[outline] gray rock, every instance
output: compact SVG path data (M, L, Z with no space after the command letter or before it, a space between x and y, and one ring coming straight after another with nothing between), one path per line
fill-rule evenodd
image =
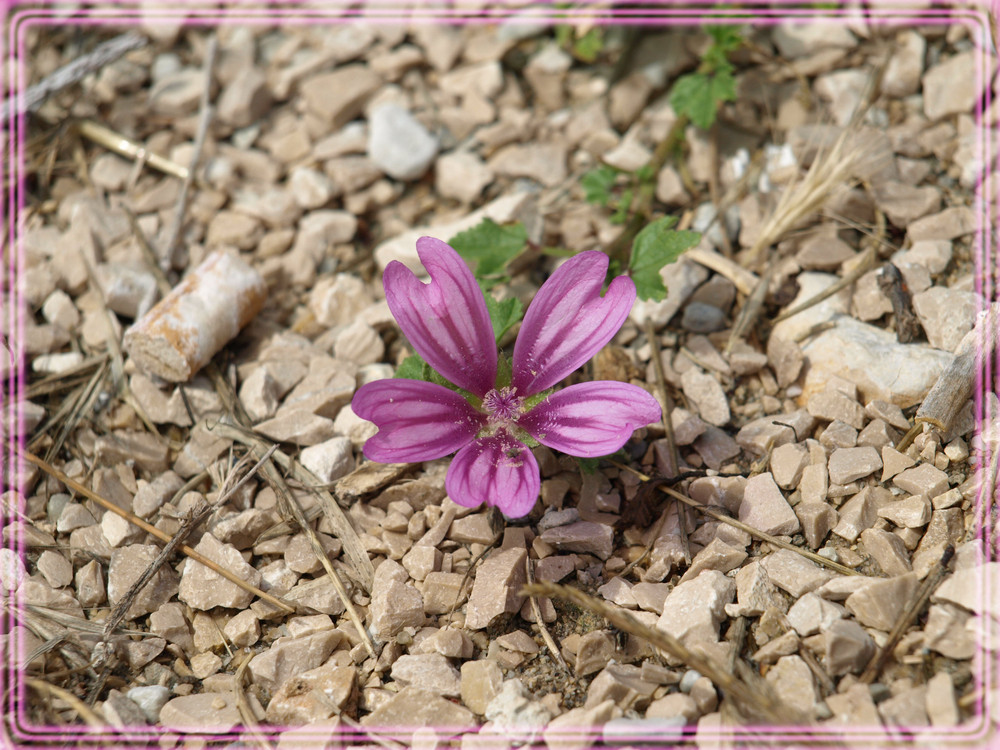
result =
M369 116L368 156L380 169L393 178L401 180L417 180L426 172L437 153L438 146L437 139L429 133L425 127L406 110L392 103L376 107Z
M825 665L828 672L835 677L848 673L859 673L866 665L875 651L875 643L869 634L857 623L851 620L837 619L822 628L825 639Z
M724 606L733 600L736 590L736 584L719 571L706 570L696 579L677 585L665 600L662 613L656 626L689 645L699 642L715 643L719 638L719 627L725 616Z
M870 446L853 448L841 448L834 451L829 458L828 468L830 481L834 483L844 485L867 476L882 468L882 462L877 450Z
M159 554L160 548L154 545L136 544L114 550L111 554L108 576L107 594L110 604L115 605L139 578ZM125 621L153 612L172 597L178 593L178 576L170 565L164 565L140 591L126 612ZM190 559L187 564L198 564Z
M255 596L252 593L244 590L213 570L194 560L187 560L181 579L177 597L195 609L208 610L217 606L240 609L248 607ZM260 573L246 562L238 550L231 545L221 543L210 533L205 533L194 549L231 573L235 574L253 586L259 586L262 579Z
M972 329L978 311L982 306L982 301L979 295L974 292L938 286L934 286L926 290L913 295L912 301L914 310L920 320L931 346L949 352L954 352L964 336Z
M772 583L786 591L794 597L799 597L806 593L814 590L831 579L834 574L788 549L780 549L763 559L762 564Z
M918 580L915 574L911 572L889 579L876 581L849 596L845 602L847 608L862 625L889 632L918 587Z
M933 121L950 115L962 113L971 113L973 105L980 92L977 88L976 55L972 49L943 60L928 70L922 79L924 111L929 120ZM984 81L977 85L986 85Z
M804 660L796 655L782 656L767 673L765 679L775 693L782 704L806 717L811 717L814 713L819 699L819 695L812 672Z
M774 535L790 535L801 529L798 519L769 472L753 476L747 481L739 511L739 520L766 533Z
M171 692L169 688L161 685L150 685L131 688L127 691L126 696L139 707L143 714L149 722L154 724L158 722L161 710L170 698Z

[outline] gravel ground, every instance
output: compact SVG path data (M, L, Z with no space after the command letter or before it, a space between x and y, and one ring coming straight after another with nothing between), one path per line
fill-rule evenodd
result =
M464 26L360 20L208 27L149 22L137 27L136 47L47 98L28 119L26 209L19 217L24 259L4 299L25 304L26 330L0 338L2 376L13 386L19 360L28 373L8 414L22 416L27 450L19 490L6 491L0 590L9 606L0 641L13 672L6 729L20 745L41 726L104 732L104 743L334 744L492 747L736 743L749 726L807 724L826 742L925 741L993 732L989 674L1000 612L985 590L996 575L991 536L998 436L996 392L971 390L972 351L997 337L978 313L990 305L996 264L979 262L977 195L997 197L980 148L994 150L993 57L975 44L982 28L960 24L876 23L860 14L833 22L739 26L734 95L707 130L679 121L670 99L675 81L704 67L712 37L697 26L550 25L513 10L514 20ZM359 385L390 376L411 351L385 304L380 273L395 259L417 268L416 237L449 239L484 220L523 227L527 241L492 294L528 302L567 251L615 250L626 232L665 214L703 235L700 244L662 271L666 299L638 302L613 342L570 380L615 379L644 387L670 409L670 435L659 422L638 430L616 459L591 465L536 447L543 488L533 511L521 520L454 504L443 489L449 459L399 466L365 462L361 446L376 430L349 407ZM32 85L127 28L35 25L27 35ZM156 342L157 301L187 277L176 298L226 300L218 310L193 310L197 343L175 342L176 362ZM601 164L610 167L605 205L586 192ZM590 596L556 594L524 596L528 578ZM765 295L748 327L737 328L758 287ZM137 145L138 153L115 152L118 135Z

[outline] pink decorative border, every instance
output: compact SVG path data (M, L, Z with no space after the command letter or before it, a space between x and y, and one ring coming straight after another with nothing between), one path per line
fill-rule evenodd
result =
M527 23L573 23L575 12L596 24L697 25L704 22L770 25L782 22L855 21L893 26L969 24L971 38L991 40L990 14L1000 10L996 0L956 2L950 9L939 1L873 0L867 8L818 8L797 0L776 0L747 9L716 9L712 0L691 0L684 9L667 0L630 2L628 9L602 7L611 3L594 0L576 1L574 10L560 10L554 3L508 2L507 7L469 8L464 1L429 0L418 8L401 9L395 0L373 0L352 3L348 0L329 0L321 7L301 8L295 0L276 0L272 9L224 9L206 7L204 0L176 0L160 9L137 0L122 1L120 6L69 14L42 6L18 11L15 0L0 0L8 31L0 42L7 45L8 93L22 96L26 89L26 67L17 63L27 59L26 31L35 25L129 25L181 18L191 25L343 23L352 21L422 23L489 24L517 17ZM6 196L10 253L1 277L10 344L18 373L7 382L0 436L3 441L0 468L24 480L27 470L19 467L16 443L3 437L16 434L23 448L24 420L19 404L26 394L23 345L26 315L20 281L26 266L20 223L25 207L25 163L26 117L20 114L8 130L8 153L14 157L0 161L0 178L8 178L11 187ZM989 652L984 650L971 661L981 697L975 721L953 728L855 728L827 731L822 727L732 727L714 734L686 729L681 744L714 740L745 745L780 741L805 744L856 743L908 744L915 739L967 745L986 740L992 721L987 698L994 687L994 671L988 668ZM4 745L63 746L72 741L104 746L153 745L179 731L140 727L107 732L74 726L71 734L63 727L30 726L23 712L27 694L19 673L11 663L0 677L7 700L4 712L10 723L0 725ZM990 271L998 266L992 234L983 229L995 227L996 207L984 191L995 172L995 155L982 117L992 104L992 86L984 86L985 95L976 108L978 147L984 169L974 203L980 221L975 249L976 289L987 301L996 299L995 281ZM985 424L986 388L999 389L1000 353L994 361L984 358L975 393L977 425ZM395 727L357 732L341 726L337 735L342 743L373 742L368 732L384 737L409 737L415 728ZM215 733L198 726L183 738L228 743L242 737L251 742L257 732ZM977 79L981 84L988 64L996 61L996 51L981 47ZM987 561L997 559L996 541L981 528ZM593 729L582 729L561 734L568 740L600 737ZM325 742L332 734L309 735L303 727L295 727L303 741ZM975 510L987 512L997 498L984 497L984 486ZM438 736L451 737L470 730L466 728L436 728ZM1000 595L998 582L988 581L983 596ZM0 490L18 489L21 483L9 480ZM260 731L273 741L279 727ZM987 469L994 458L987 448L983 459ZM3 526L14 520L4 508ZM18 539L13 548L22 553L22 540ZM508 742L506 735L497 735L498 744Z

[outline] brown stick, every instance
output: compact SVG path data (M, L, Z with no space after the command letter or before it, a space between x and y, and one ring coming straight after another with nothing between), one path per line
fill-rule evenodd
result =
M169 535L130 512L122 509L66 475L42 459L24 450L21 456L58 480L74 491L94 501L106 509L127 520L166 544L172 540ZM180 550L189 557L218 573L241 588L252 593L262 599L287 612L294 614L295 608L275 597L251 585L187 545L179 545Z

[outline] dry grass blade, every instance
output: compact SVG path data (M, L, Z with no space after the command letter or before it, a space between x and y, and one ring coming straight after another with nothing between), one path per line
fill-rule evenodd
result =
M248 731L249 735L261 750L272 750L272 746L260 730L260 726L256 716L243 688L243 680L248 666L254 654L245 654L243 659L235 673L232 687L236 701L237 707L244 725Z
M200 161L205 140L213 114L213 109L210 100L213 71L218 48L218 38L214 33L210 39L205 55L205 59L203 67L204 81L200 104L199 121L190 162L179 193L172 220L160 257L161 268L170 268L173 264L174 256L185 218L189 193L197 166Z
M91 728L102 730L108 729L108 725L97 710L90 707L72 693L43 680L35 678L28 678L24 681L26 686L38 692L47 699L57 698L67 703L81 718Z
M625 610L615 607L571 587L549 582L543 582L526 586L521 593L525 595L537 595L565 599L606 619L617 628L647 641L652 645L680 660L687 666L700 672L726 693L750 716L758 716L767 721L778 724L804 724L804 719L779 702L765 682L759 681L751 685L739 679L720 665L701 654L689 649L675 637L663 631L645 626Z
M69 477L42 459L24 450L22 457L57 479L75 492L92 500L106 509L127 520L166 544L171 541L171 537L164 532L131 513L120 508L83 485ZM230 572L186 545L180 545L179 549L187 556L213 570L241 588L287 612L294 613L295 608L275 597L249 584L238 576Z
M143 47L148 43L143 35L135 31L128 31L99 45L91 52L78 58L54 71L37 84L29 88L21 95L9 96L0 106L0 120L7 121L10 117L34 111L50 96L67 87L102 69L129 51Z
M82 120L76 124L77 132L82 136L106 148L122 157L140 160L152 168L181 179L185 179L188 173L187 169L166 158L156 154L147 152L144 146L100 124L90 120Z
M271 457L262 462L262 474L275 492L278 500L278 506L286 516L291 516L306 535L314 554L322 565L346 609L347 615L361 636L367 650L372 657L377 657L374 644L357 611L342 579L330 560L317 535ZM214 364L210 364L207 370L216 390L230 414L242 424L245 429L249 429L250 419L229 382ZM262 456L269 451L273 454L274 448L266 441L252 432L241 434L241 438L255 455ZM323 496L317 495L326 511L328 506L339 514L338 519L353 531L348 521L329 493L325 493L329 499L325 506ZM320 480L304 468L294 463L300 470L300 475L308 474L307 483L318 485ZM366 591L370 592L374 573L370 560L363 554L372 576L367 580ZM345 552L348 548L348 543L342 540ZM359 546L360 541L354 533L354 538Z
M529 596L530 605L544 643L562 669L568 673L570 671L568 666L558 647L545 624L538 601L537 596ZM530 556L525 556L525 570L527 583L529 586L535 583L533 572L533 568Z
M674 490L661 484L659 490L683 503L716 520L747 532L753 537L775 546L790 550L818 564L836 571L845 575L860 575L857 571L791 544L701 504ZM645 482L655 481L654 479L629 466L607 458L610 463L633 473Z
M744 338L757 321L762 310L776 265L772 262L758 281L739 313L726 344L724 353L728 355L737 341Z
M352 566L352 573L367 592L371 591L374 569L361 541L350 520L330 493L323 488L323 483L312 472L281 451L276 449L272 457L273 461L303 485L310 488L319 500L319 504L303 511L303 518L307 524L323 512L331 525L334 535L342 542L344 553ZM213 428L214 432L224 437L252 446L266 443L250 430L225 423L219 423ZM293 526L287 522L283 522L260 536L258 543L290 532Z
M32 437L30 447L35 448L40 442L43 435L54 425L59 425L59 430L52 443L46 452L46 457L49 461L60 452L67 438L83 418L90 410L99 393L99 388L110 368L110 359L106 359L101 366L97 369L84 387L80 389L74 398L66 399L59 408L52 416Z
M773 322L778 323L818 304L847 287L852 285L862 276L875 266L877 260L876 247L868 247L857 266L839 280L816 295L794 307L787 310L775 318Z
M241 487L260 470L261 466L268 458L269 454L264 457L236 483L224 489L214 503L209 504L198 512L193 514L183 522L178 530L151 563L115 605L106 621L104 629L104 639L109 638L123 619L126 613L142 589L163 565L171 559L174 553L194 529L215 510L223 504ZM242 466L238 465L234 470L233 474L237 473ZM246 462L246 456L241 463Z
M706 267L727 279L734 285L741 294L750 295L757 284L759 278L751 271L719 253L696 246L685 251L683 257Z
M874 654L859 678L860 682L868 684L875 680L907 628L912 624L923 609L934 590L948 572L948 567L955 553L954 545L948 544L936 566L924 580L912 599L898 617L886 641Z
M108 353L89 357L76 365L33 382L27 388L26 399L33 400L54 393L70 390L89 381L93 374L94 370L99 369L109 358Z

